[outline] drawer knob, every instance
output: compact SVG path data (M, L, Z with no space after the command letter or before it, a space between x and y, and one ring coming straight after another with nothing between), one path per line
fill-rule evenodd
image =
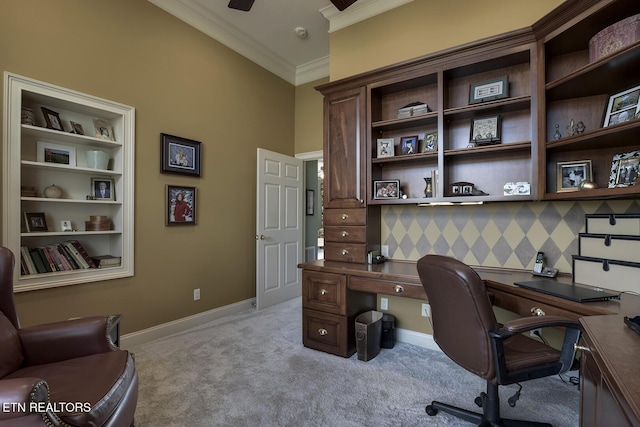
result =
M348 219L348 215L345 213L343 213L341 217L343 221L344 220Z
M543 310L537 307L533 307L530 311L532 315L537 316L545 316L546 314Z
M318 330L318 332L320 336L324 336L328 335L328 331L326 329L322 328Z
M576 343L575 345L574 343L574 350L579 350L589 352L591 352L591 349L588 347L580 345Z
M344 249L343 249L341 253L342 253L343 256L345 256L349 253L348 250Z
M320 291L320 295L324 296L328 294L328 291L325 289L321 289Z
M394 287L394 291L397 293L401 293L405 290L404 289L402 286L398 285L397 285Z
M342 231L341 235L343 236L341 237L347 237L349 233L346 231Z

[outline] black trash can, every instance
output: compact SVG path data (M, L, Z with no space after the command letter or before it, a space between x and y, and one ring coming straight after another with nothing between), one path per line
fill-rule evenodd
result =
M382 318L381 331L381 348L393 348L395 344L395 317L390 314L384 314Z
M380 352L382 323L383 313L373 310L358 315L355 320L356 348L357 356L358 360L367 361L372 359Z

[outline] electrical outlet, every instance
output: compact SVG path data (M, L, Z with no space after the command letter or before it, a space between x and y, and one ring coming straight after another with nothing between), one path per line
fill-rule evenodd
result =
M381 255L388 258L389 256L389 246L387 245L382 245L381 248Z
M195 288L193 292L193 297L194 301L200 300L200 290L199 288Z
M530 336L533 337L542 337L542 329L538 328L530 331Z
M388 298L381 298L380 301L380 306L381 310L388 310Z
M421 315L424 317L430 317L431 313L430 308L430 304L424 303L422 303L421 311Z

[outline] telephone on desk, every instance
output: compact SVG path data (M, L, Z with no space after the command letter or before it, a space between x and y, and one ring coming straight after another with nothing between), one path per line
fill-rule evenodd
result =
M539 276L547 277L552 278L556 277L558 273L558 269L549 267L545 267L544 262L544 252L537 252L536 260L532 274Z

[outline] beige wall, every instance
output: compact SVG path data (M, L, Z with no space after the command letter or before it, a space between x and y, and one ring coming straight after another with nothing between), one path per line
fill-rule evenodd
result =
M323 150L323 97L314 87L329 82L329 77L302 85L296 87L295 94L295 150L296 154Z
M18 309L23 325L98 313L122 313L124 334L250 298L255 297L255 192L256 148L261 147L290 155L294 154L295 87L143 0L88 1L84 0L33 0L3 2L0 17L0 69L136 107L135 242L135 276L131 278L16 294ZM160 174L160 135L162 131L203 142L202 178ZM198 225L191 227L165 227L164 222L165 184L197 186ZM193 303L193 288L201 288L202 300Z

